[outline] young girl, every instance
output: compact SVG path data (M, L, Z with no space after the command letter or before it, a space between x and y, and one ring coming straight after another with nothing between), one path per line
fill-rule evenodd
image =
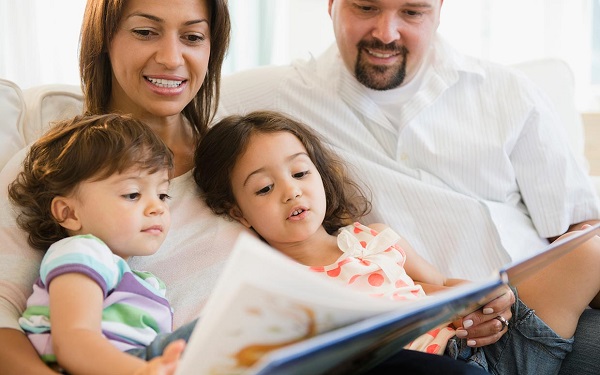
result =
M23 170L9 188L10 199L21 209L17 222L27 232L30 246L46 252L40 267L40 274L20 323L41 357L54 368L63 368L72 374L140 374L161 371L172 373L185 344L179 340L166 348L164 356L160 357L166 344L180 337L187 338L192 328L184 326L175 334L167 336L172 330L172 310L165 296L165 285L150 273L131 270L126 262L131 257L155 254L165 238L170 226L169 208L167 204L169 183L173 170L173 157L166 145L144 124L132 118L116 115L81 116L58 123L32 145L24 162ZM149 363L143 360L159 356Z
M448 279L414 251L407 242L385 226L377 224L368 227L356 222L368 212L369 203L356 183L351 181L345 167L306 126L280 114L266 111L225 118L213 127L201 142L196 153L194 178L203 191L206 202L215 213L228 216L253 229L270 245L322 275L369 294L398 300L420 298L427 292L433 292L462 281ZM597 308L600 304L600 275L594 265L600 264L600 255L589 242L519 285L517 301L508 312L497 312L498 330L509 330L499 341L492 345L474 349L472 342L453 337L452 328L444 328L444 332L424 335L411 344L422 350L448 354L453 357L475 362L491 373L505 374L556 373L572 345L572 339L579 316L588 305Z

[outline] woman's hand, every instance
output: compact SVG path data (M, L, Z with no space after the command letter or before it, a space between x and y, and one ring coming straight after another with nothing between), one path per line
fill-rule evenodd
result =
M499 290L497 297L478 310L460 319L454 321L454 326L457 327L456 334L457 337L467 339L467 345L471 347L479 347L489 345L498 341L507 331L508 325L502 322L502 317L507 323L512 317L511 307L516 301L515 295L509 287L506 286Z

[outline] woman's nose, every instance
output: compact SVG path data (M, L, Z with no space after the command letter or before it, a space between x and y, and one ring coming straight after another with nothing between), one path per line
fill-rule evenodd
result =
M168 36L164 36L162 42L157 45L157 50L155 56L155 60L158 64L162 65L171 70L176 68L182 65L184 60L183 55L182 46L179 40L179 37L175 35L171 36L167 35Z

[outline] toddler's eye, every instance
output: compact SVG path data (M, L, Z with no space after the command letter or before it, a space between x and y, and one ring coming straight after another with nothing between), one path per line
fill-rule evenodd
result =
M264 195L268 193L272 190L273 185L268 185L261 189L256 192L257 195Z
M129 193L131 194L127 194L123 195L124 198L130 200L137 200L139 198L140 194L141 193Z
M171 199L171 198L172 197L167 194L159 194L159 198L161 201L165 201Z
M297 179L300 179L304 177L311 172L307 171L301 171L303 172L298 172L293 174L292 176Z

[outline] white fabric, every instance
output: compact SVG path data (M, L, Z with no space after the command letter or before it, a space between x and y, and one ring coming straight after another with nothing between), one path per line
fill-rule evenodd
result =
M465 57L452 50L443 40L437 40L431 62L432 67L418 93L402 106L402 117L396 120L400 132L395 155L390 158L372 134L376 129L389 126L389 120L365 93L368 89L354 83L341 73L345 68L334 45L316 60L294 62L292 66L261 68L228 76L223 79L220 116L260 109L281 110L312 126L339 152L361 181L371 188L373 200L373 212L365 222L384 222L410 241L417 250L449 276L475 279L487 276L493 270L509 260L523 257L538 251L547 244L546 238L565 232L570 224L600 217L599 203L586 172L573 157L555 112L536 86L524 77L506 68Z
M28 106L26 119L20 130L26 145L38 139L48 128L53 122L69 118L82 113L83 107L83 96L79 86L58 84L51 84L38 86L24 90L23 94Z
M146 257L134 257L129 263L133 269L149 271L164 281L168 288L167 297L174 309L174 322L175 328L197 317L208 296L212 289L237 236L245 228L238 223L216 217L202 201L190 172L172 180L169 194L173 197L170 201L172 224L166 240L157 254ZM7 165L0 175L0 260L0 327L20 328L17 321L25 307L26 299L31 293L43 253L28 246L25 233L16 227L14 210L7 197L7 185L16 177L27 149L22 149Z
M15 84L4 79L0 79L0 171L6 163L18 150L22 148L24 143L19 131L24 121L26 109L22 93L19 87Z

